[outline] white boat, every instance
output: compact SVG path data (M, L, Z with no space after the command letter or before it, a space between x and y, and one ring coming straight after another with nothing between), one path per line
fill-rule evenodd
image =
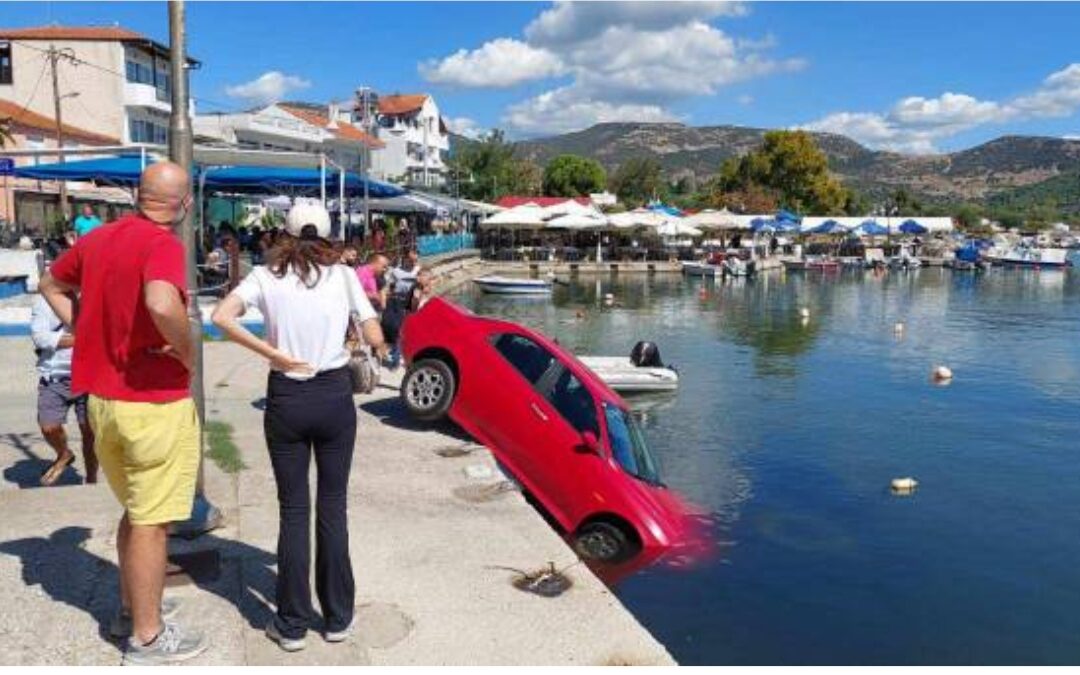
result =
M1019 245L1005 249L994 248L986 253L985 258L995 265L1010 267L1051 268L1063 268L1068 265L1068 250L1059 248L1041 248L1025 245Z
M683 275L695 277L715 277L720 275L722 268L718 265L714 265L702 262L687 262L685 261L681 263Z
M677 389L679 380L678 372L672 367L663 363L657 346L651 342L641 341L634 346L629 357L605 356L578 356L580 361L616 392L629 393L671 391Z
M539 295L551 293L553 284L550 280L491 276L486 276L472 280L483 292L495 294L524 295Z
M636 366L628 357L608 356L579 356L579 360L591 370L613 390L626 393L668 391L677 390L679 381L678 373L668 366L656 367Z

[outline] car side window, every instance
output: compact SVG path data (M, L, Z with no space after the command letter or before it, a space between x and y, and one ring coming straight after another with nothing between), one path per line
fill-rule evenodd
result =
M569 424L580 433L591 431L599 438L600 434L595 401L583 383L568 370L564 369L547 395L549 401Z
M493 346L506 360L534 386L538 384L540 380L556 361L554 356L546 349L534 341L524 336L507 333L498 336L493 342Z

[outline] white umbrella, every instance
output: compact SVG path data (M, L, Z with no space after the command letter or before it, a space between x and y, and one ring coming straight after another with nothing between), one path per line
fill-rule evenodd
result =
M590 204L583 204L573 199L569 199L565 201L543 208L545 213L548 217L557 217L567 215L587 215L598 214L599 212L595 207Z
M526 229L543 227L545 223L545 217L544 210L535 204L529 203L500 212L481 221L480 226L487 228L493 227L511 229Z
M679 220L681 219L671 219L656 228L657 234L663 237L673 238L674 237L684 237L686 236L693 237L699 236L703 233L698 229Z
M545 224L545 228L575 230L579 231L592 230L601 230L609 227L609 219L599 214L583 214L568 214L550 220Z
M686 225L705 230L739 229L740 225L734 214L726 209L721 210L707 209L682 219Z
M672 217L642 208L631 211L609 215L609 219L613 227L617 229L650 228L656 229L673 218Z

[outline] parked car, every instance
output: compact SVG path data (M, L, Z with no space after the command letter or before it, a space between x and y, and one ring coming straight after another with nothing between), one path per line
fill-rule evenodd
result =
M401 345L407 366L400 397L414 418L433 421L447 416L492 450L496 457L569 535L581 557L609 562L623 562L642 550L676 547L688 530L687 506L662 483L657 463L625 402L570 353L540 333L508 321L477 316L439 297L405 320Z

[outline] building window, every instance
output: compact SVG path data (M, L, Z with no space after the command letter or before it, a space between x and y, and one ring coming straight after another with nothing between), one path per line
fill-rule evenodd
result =
M0 85L9 85L13 84L12 51L12 46L10 42L6 41L0 41Z
M167 130L165 126L156 124L148 121L136 119L129 120L129 128L130 142L135 143L143 143L165 145L168 141Z

